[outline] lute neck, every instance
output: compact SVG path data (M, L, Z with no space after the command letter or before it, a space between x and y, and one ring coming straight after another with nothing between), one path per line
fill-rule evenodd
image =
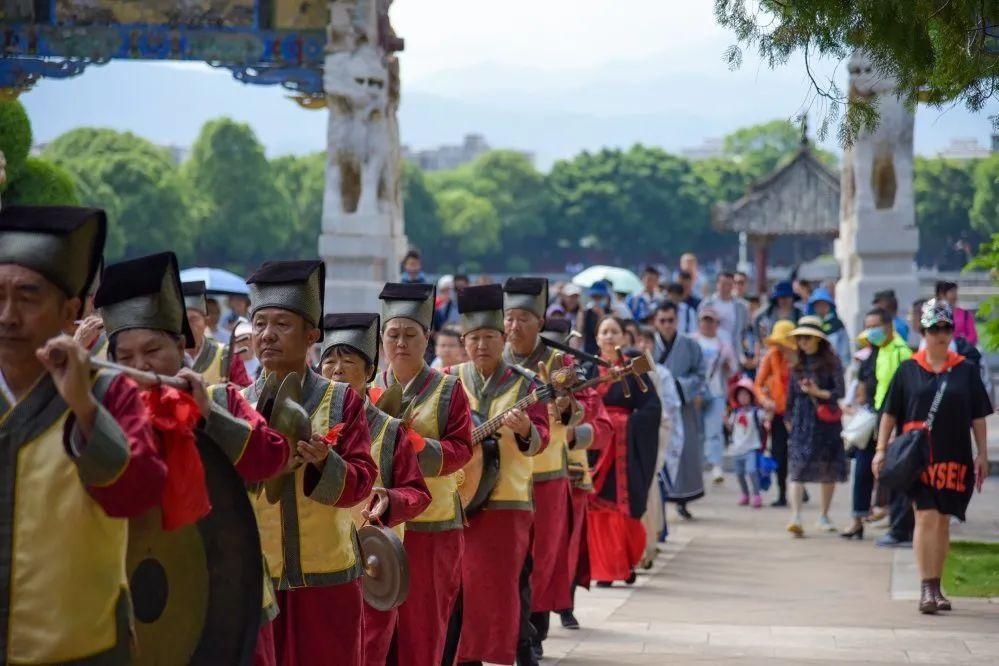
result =
M477 445L487 438L492 435L502 427L502 421L505 416L514 410L518 409L523 410L533 405L539 401L538 393L535 391L520 400L510 408L489 419L473 429L472 436L472 443Z

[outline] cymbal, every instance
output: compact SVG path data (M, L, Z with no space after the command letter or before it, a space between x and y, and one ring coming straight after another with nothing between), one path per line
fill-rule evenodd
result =
M401 540L391 529L370 524L363 527L358 531L364 575L362 587L365 600L369 605L378 610L386 611L401 605L408 595L409 579L408 558Z

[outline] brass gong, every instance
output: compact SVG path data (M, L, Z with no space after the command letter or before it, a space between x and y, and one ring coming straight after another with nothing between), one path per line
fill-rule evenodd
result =
M259 628L263 575L262 554L256 522L243 482L222 450L211 440L199 433L198 442L212 509L208 515L196 523L171 531L164 531L161 526L161 511L156 508L130 522L126 568L135 617L136 650L134 664L140 666L251 664Z
M358 530L358 536L364 574L362 586L365 601L376 610L386 611L401 605L408 595L409 583L408 559L401 540L390 528L368 524Z

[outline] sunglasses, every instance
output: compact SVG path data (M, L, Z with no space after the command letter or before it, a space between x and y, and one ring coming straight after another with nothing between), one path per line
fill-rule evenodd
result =
M676 318L659 318L657 321L662 324L671 324L676 322Z
M949 334L953 332L954 328L952 325L944 324L938 324L929 327L925 329L927 333L936 334L940 334L942 333Z

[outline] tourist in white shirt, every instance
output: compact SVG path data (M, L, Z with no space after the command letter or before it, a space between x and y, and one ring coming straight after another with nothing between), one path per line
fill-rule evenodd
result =
M724 452L724 439L723 430L728 377L739 369L734 349L719 333L719 316L717 311L710 307L701 308L699 319L699 332L692 337L701 347L706 375L706 381L701 412L702 416L702 431L704 439L704 451L706 462L711 466L712 476L715 483L721 483L724 479L721 465Z

